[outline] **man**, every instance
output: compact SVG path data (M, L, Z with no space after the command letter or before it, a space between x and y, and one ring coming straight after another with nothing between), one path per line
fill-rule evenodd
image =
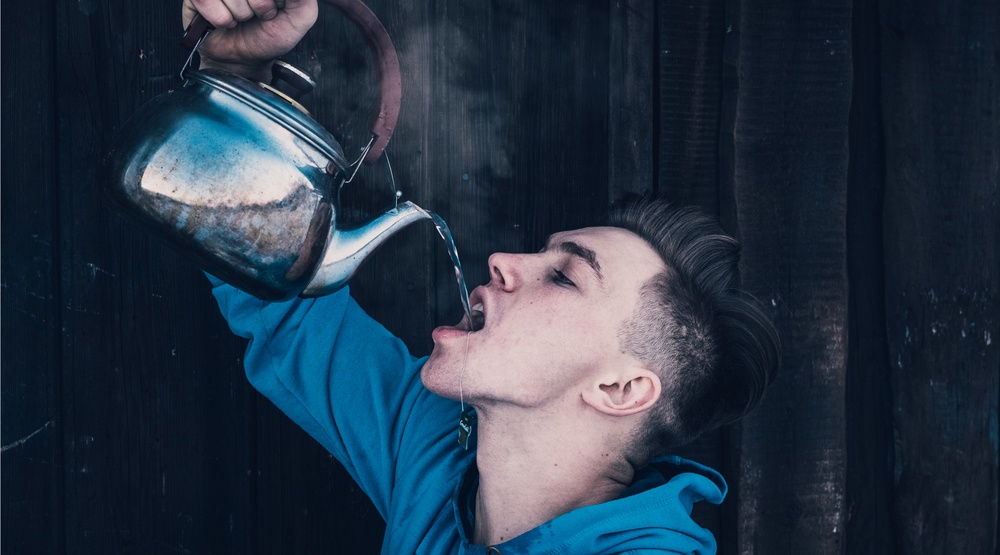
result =
M268 304L214 279L215 295L234 333L249 339L245 365L250 382L340 460L388 521L383 553L715 553L715 539L688 516L695 501L721 502L727 486L715 471L676 457L656 457L708 430L739 418L757 404L777 362L775 330L761 310L736 291L738 245L702 215L651 201L615 212L606 226L556 233L538 254L495 254L489 258L491 281L472 292L473 320L433 330L434 348L428 359L413 359L401 342L364 314L345 290L322 298ZM287 1L280 9L272 0L185 0L185 23L197 10L218 28L202 47L202 67L218 67L267 81L270 61L291 49L316 19L316 0ZM457 443L459 417L466 405L475 409L476 428L466 450Z

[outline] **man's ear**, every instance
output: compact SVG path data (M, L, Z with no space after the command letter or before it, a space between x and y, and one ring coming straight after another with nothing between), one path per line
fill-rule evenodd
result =
M609 372L593 382L590 388L584 391L582 396L585 403L604 413L614 416L625 416L635 414L651 408L657 401L661 393L661 383L658 374L640 366L635 366L619 372Z

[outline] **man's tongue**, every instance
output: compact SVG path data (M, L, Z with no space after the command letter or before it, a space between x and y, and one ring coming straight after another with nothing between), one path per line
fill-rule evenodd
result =
M459 324L455 326L458 330L477 332L483 328L485 321L484 313L482 311L482 304L480 303L472 308L471 319L466 315Z
M485 315L483 311L483 303L478 303L472 307L471 318L471 325L472 331L480 331L485 326Z

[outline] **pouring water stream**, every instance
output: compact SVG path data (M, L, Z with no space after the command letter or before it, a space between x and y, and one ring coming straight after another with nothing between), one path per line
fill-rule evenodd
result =
M471 327L472 324L472 316L468 290L458 253L452 234L446 222L436 213L416 207L417 210L433 221L438 233L445 243L449 255L454 267L456 279L458 283L460 298L466 316Z
M472 432L475 417L471 407L467 410L464 401L464 377L467 366L469 342L471 337L473 322L472 314L467 286L456 246L449 227L443 219L435 213L417 207L415 208L433 221L438 233L446 245L447 250L453 264L458 285L460 297L469 327L467 334L465 350L465 358L460 376L459 384L461 409L459 423L459 433L458 442L464 450L468 448L468 441Z

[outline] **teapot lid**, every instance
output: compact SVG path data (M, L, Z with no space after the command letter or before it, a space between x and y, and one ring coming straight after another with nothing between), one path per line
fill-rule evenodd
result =
M185 77L228 95L238 100L284 127L330 158L344 179L348 174L348 163L339 142L322 126L309 116L308 112L297 102L272 88L231 73L216 69L204 69L185 73Z

